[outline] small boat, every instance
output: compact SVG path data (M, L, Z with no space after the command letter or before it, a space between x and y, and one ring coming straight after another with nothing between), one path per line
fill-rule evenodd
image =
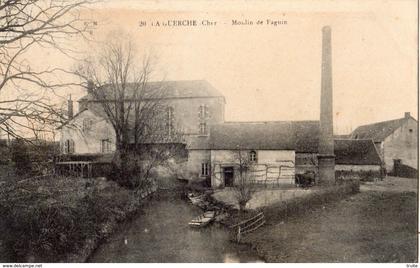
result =
M214 220L215 216L215 212L213 211L208 211L203 214L191 220L188 224L192 227L203 227L207 225Z
M189 193L188 196L188 198L193 205L200 205L205 201L203 200L205 196L203 195L195 196L191 193Z

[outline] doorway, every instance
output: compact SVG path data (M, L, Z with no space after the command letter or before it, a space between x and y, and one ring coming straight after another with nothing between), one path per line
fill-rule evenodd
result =
M232 187L234 183L234 168L232 167L224 167L223 170L224 177L225 187Z

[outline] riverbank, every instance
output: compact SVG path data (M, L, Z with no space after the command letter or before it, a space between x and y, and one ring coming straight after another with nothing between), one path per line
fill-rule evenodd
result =
M53 176L48 176L37 179L24 180L17 182L10 182L3 184L0 194L0 209L3 216L0 225L0 231L7 235L2 236L0 245L1 262L84 262L102 240L112 234L119 224L136 213L141 204L141 198L146 196L147 192L137 193L124 188L112 181L108 181L104 178L91 179Z
M349 195L343 199L306 208L297 213L274 217L267 212L267 224L255 232L243 237L242 242L252 247L262 259L268 262L406 262L417 262L417 193L412 190L416 188L385 191L378 191L378 187L374 185L362 185L362 191L354 195ZM272 215L280 215L273 211ZM384 185L383 181L378 183Z
M98 263L118 262L125 263L148 263L161 262L165 263L172 262L178 263L203 262L217 263L226 262L258 262L262 261L249 246L232 243L227 229L214 223L204 228L192 228L187 224L191 219L203 213L202 209L189 203L186 199L182 199L182 193L172 193L172 191L160 191L144 204L132 220L124 222L115 233L103 242L87 261Z

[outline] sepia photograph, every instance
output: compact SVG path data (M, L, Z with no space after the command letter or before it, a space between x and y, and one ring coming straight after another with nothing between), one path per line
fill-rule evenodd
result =
M63 264L98 266L103 263L121 266L131 263L267 263L312 265L322 263L345 264L397 263L409 268L417 267L419 250L418 98L418 0L302 0L298 1L212 0L0 0L0 262L3 267L48 267Z

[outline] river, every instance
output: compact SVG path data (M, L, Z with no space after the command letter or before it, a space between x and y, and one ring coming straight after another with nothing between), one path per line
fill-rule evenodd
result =
M88 261L98 263L107 262L126 263L161 262L241 262L261 262L262 260L247 245L238 245L229 241L227 230L223 227L214 224L202 229L194 229L188 226L188 222L197 215L201 214L202 210L188 203L177 195L170 195L160 193L151 198L142 208L138 216L133 220L123 225L120 230L97 249Z

